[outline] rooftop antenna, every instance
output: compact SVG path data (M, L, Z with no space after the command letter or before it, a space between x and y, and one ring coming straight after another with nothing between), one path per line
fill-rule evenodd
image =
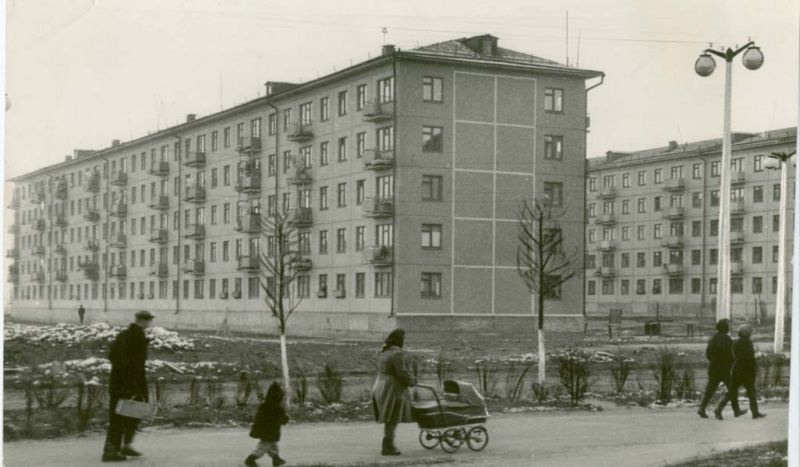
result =
M386 38L388 31L388 27L382 26L381 28L381 32L383 36L383 45L386 45Z
M565 39L566 45L566 65L569 66L569 14L567 9L566 14L566 35Z
M579 67L580 53L581 34L581 30L579 30L579 34L577 44L577 52L576 63L576 67Z

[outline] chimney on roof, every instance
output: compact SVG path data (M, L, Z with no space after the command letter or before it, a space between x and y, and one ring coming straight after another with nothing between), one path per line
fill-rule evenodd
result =
M391 55L395 53L395 46L392 44L387 44L382 46L382 56Z
M66 155L65 157L65 161L68 162L72 160L73 159L72 155Z
M673 151L677 149L678 148L678 144L677 141L671 140L673 141L669 141L668 145L668 149L669 151Z
M196 120L196 114L187 114L186 117L186 123L193 122Z
M111 146L114 147L119 146L120 144L120 140L118 139L113 139L112 142Z

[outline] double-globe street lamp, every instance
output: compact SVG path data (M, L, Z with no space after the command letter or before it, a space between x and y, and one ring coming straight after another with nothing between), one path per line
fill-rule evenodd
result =
M717 304L716 319L730 319L731 313L730 262L730 212L731 184L730 180L731 166L731 92L732 60L743 51L742 62L746 69L757 70L763 65L764 57L759 48L755 46L754 42L750 41L736 50L729 48L723 52L708 48L699 56L695 63L695 72L702 77L710 76L716 68L716 63L712 55L723 58L726 63L725 76L724 121L720 178L719 234L717 280Z
M764 163L764 168L781 169L779 225L778 268L775 314L774 345L773 352L778 353L783 351L784 341L784 330L786 295L786 222L788 215L788 162L795 153L794 151L788 154L773 152Z

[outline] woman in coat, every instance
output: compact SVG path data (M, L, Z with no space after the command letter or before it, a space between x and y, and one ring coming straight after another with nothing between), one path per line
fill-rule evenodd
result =
M384 436L382 446L382 455L400 455L394 444L395 431L398 423L407 422L412 422L410 397L408 388L416 384L413 377L407 370L404 352L402 348L404 343L404 331L399 328L390 333L385 341L378 357L377 366L378 374L372 390L373 407L376 421L384 424Z
M757 403L756 386L755 379L756 381L757 366L754 346L751 340L752 328L750 325L742 325L738 330L739 337L733 344L733 349L734 361L732 375L732 390L730 395L730 401L738 397L738 391L739 387L744 386L750 403L750 409L753 419L764 418L766 415L760 412Z

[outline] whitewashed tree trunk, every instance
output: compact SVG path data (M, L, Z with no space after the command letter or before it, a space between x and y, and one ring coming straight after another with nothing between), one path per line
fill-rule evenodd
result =
M291 387L290 373L288 363L286 340L285 332L282 331L280 335L281 364L282 370L284 387L286 399L285 407L289 408L291 405L292 392Z
M538 336L538 367L537 382L540 384L545 384L546 378L546 374L545 370L546 366L545 340L544 331L543 329L538 329L537 338Z

